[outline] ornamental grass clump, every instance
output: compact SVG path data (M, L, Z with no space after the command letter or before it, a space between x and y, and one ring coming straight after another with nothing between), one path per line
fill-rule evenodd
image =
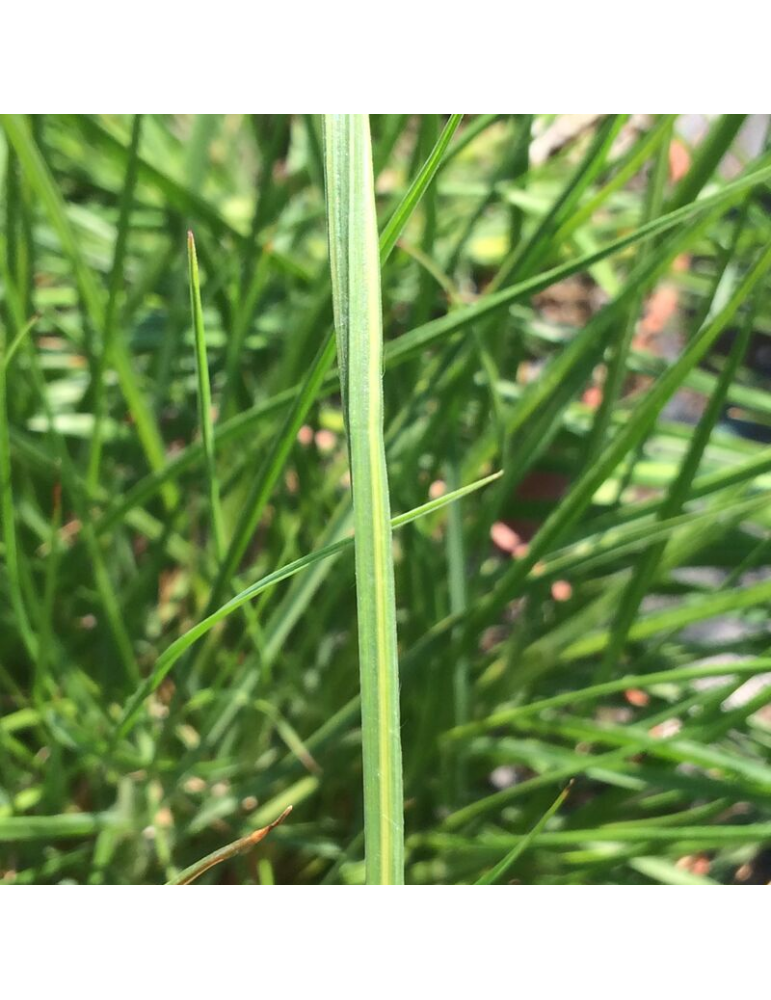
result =
M688 147L680 116L417 115L245 116L0 115L0 879L30 882L403 884L767 883L771 828L769 747L771 455L768 151L748 144L747 116L705 117L703 140Z

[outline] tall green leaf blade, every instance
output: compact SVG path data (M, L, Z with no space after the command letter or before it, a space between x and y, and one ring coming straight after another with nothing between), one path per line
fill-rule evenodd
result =
M382 314L378 241L368 117L361 115L326 115L325 120L326 166L330 253L338 341L341 345L341 386L347 409L354 517L364 780L364 811L366 876L367 884L404 884L403 802L394 572L391 546L390 503L383 436L382 347Z

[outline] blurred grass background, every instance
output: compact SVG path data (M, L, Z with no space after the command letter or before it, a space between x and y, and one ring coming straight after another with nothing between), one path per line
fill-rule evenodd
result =
M522 844L503 877L530 883L766 883L771 877L771 641L769 636L771 432L769 157L763 116L709 116L694 133L693 116L377 115L371 118L381 233L434 150L438 169L383 267L386 435L392 510L399 514L500 469L501 479L398 530L395 542L408 882L471 883ZM342 412L333 363L320 120L315 116L5 116L0 137L0 545L0 875L8 882L158 883L294 805L294 813L257 851L210 871L203 880L260 883L360 883L363 853L355 593L350 549L316 561L227 616L178 658L127 728L126 709L171 643L243 589L305 555L348 536L352 524ZM198 250L216 458L204 456L186 244L192 229ZM525 840L571 777L570 795L530 840ZM221 534L212 515L212 480L221 498Z

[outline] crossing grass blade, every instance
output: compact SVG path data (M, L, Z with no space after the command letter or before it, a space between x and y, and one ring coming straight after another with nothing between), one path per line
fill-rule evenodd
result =
M116 740L126 736L136 719L144 700L157 689L184 652L200 638L231 614L266 590L289 578L320 561L340 553L354 544L354 537L349 537L326 546L294 561L255 582L183 634L162 653L150 674L129 699L123 712L116 734ZM493 482L500 477L501 473L496 473L483 479L428 502L391 520L391 528L397 529L431 513Z
M464 115L450 115L434 147L383 230L379 240L381 258L384 263L390 255L407 222L429 186L442 163L451 141Z
M297 434L311 407L322 389L335 356L335 339L330 332L318 347L306 377L298 389L286 395L292 405L257 476L253 480L243 504L243 511L235 527L211 592L208 609L212 610L225 591L228 581L236 571L294 444ZM382 260L386 259L428 185L438 170L448 143L457 126L457 121L454 126L446 129L424 167L410 185L394 214L380 243ZM338 364L343 375L339 382L335 375L330 384L346 387L347 346L337 337ZM344 264L332 266L332 283L345 281L345 274L337 271ZM342 388L344 414L346 411L346 388ZM339 296L335 296L336 309L345 308L339 304Z
M529 833L520 839L506 856L487 873L477 880L476 885L492 885L500 882L509 872L517 860L527 849L539 835L553 815L557 812L569 794L570 785L562 791Z
M10 365L16 352L33 329L39 317L34 317L29 320L20 328L11 341L4 350L3 357L3 364L6 372Z
M771 659L760 659L743 662L712 663L634 675L625 675L617 679L600 684L587 686L578 691L573 691L501 710L486 719L460 726L448 732L447 740L460 740L483 732L501 727L514 720L527 715L537 715L545 710L573 705L581 701L598 699L606 695L633 689L644 689L661 685L681 683L687 684L706 677L722 677L732 674L742 677L752 676L771 668Z

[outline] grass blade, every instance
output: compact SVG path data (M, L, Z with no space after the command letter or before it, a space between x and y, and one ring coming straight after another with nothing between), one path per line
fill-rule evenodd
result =
M675 209L695 200L697 196L711 177L722 159L729 149L748 115L722 115L714 124L707 137L700 145L689 170L679 183L673 194L668 209Z
M504 878L516 861L534 841L545 827L549 820L558 810L568 796L571 787L569 784L558 796L532 829L518 841L509 853L487 873L477 880L476 885L491 885L496 884Z
M432 151L400 203L383 230L380 239L380 253L383 263L387 260L407 222L421 199L443 161L448 147L464 115L455 114L450 116Z
M760 659L744 662L710 663L643 674L632 674L610 681L511 707L502 709L485 719L455 728L447 734L447 739L456 740L502 727L524 716L537 715L547 710L598 699L606 695L618 693L633 688L645 689L658 685L677 684L688 684L702 678L736 675L742 677L753 676L771 668L771 659Z
M200 431L203 447L213 533L217 563L222 562L225 546L225 539L215 455L211 395L199 273L194 236L191 231L187 236L191 308L194 326Z
M187 885L192 883L207 871L219 864L249 850L265 838L268 834L285 820L292 811L291 804L272 822L266 826L258 829L218 850L208 855L182 871L177 877L166 883L168 885Z
M106 394L104 382L107 364L112 360L115 332L118 315L118 300L124 280L124 270L138 166L138 154L143 115L135 114L133 123L126 176L120 202L118 226L110 275L108 297L105 309L102 342L95 373L94 406L95 420L91 443L87 479L88 487L93 490L98 485L106 410Z
M347 400L349 444L353 496L363 748L366 879L368 884L404 884L403 803L394 573L391 545L390 503L383 434L382 347L383 342L379 255L368 117L363 115L327 115L325 125L331 270L336 277L334 285L338 339L345 345L340 375Z
M7 371L14 356L25 339L34 327L40 317L34 316L22 326L4 351L3 360L3 368Z

